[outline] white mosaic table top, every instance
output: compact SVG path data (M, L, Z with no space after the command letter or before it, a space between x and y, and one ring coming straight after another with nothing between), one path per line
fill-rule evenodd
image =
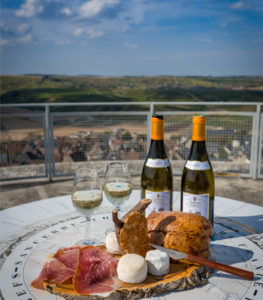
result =
M41 300L62 299L62 298L30 287L30 283L39 273L47 254L54 253L58 247L69 247L84 236L85 219L76 213L72 205L70 196L63 196L39 201L7 209L0 212L1 254L1 266L0 288L3 299L12 300L30 300L34 299ZM215 234L211 246L212 259L219 262L254 272L255 276L253 281L245 280L223 272L217 271L210 277L206 285L194 289L161 295L153 299L176 299L192 300L201 299L239 299L250 300L263 299L263 207L258 206L221 197L215 197L215 224L214 228ZM92 217L92 233L103 242L105 231L112 226L111 217L112 206L104 198L102 205L98 213ZM123 211L126 211L140 199L140 192L136 189L124 206ZM174 209L179 211L180 196L179 192L174 192Z

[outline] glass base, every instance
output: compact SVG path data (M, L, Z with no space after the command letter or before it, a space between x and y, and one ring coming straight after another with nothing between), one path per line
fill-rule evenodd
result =
M103 244L101 241L94 239L83 239L81 240L77 242L76 241L76 245L90 245L95 246Z

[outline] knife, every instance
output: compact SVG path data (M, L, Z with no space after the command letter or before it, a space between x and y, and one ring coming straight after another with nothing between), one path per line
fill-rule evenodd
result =
M253 280L254 276L254 273L238 268L230 266L213 261L197 256L180 252L178 251L162 247L162 246L151 244L151 246L159 250L163 251L167 253L170 258L177 260L184 259L189 261L215 269L219 270L238 276L249 280Z

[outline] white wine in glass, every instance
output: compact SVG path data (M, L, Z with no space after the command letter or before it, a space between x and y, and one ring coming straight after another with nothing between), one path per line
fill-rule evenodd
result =
M120 210L121 206L128 200L132 191L131 177L128 168L127 164L123 162L112 162L107 165L105 178L104 191L107 198L115 207L118 210Z
M90 235L91 229L91 217L96 211L101 204L103 199L103 194L102 189L98 175L94 169L90 169L88 170L82 170L77 172L73 180L73 184L72 193L71 197L74 208L80 213L85 216L86 220L85 236L83 240L80 241L76 244L96 245L98 242L94 236L93 239Z

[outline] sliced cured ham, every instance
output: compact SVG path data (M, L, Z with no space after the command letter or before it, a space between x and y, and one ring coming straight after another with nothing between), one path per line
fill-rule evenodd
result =
M45 263L39 275L31 284L33 287L41 289L43 288L43 281L47 281L60 284L72 279L75 273L75 271L67 267L62 263L55 259L53 259Z
M45 263L39 275L31 284L34 288L44 289L48 284L52 284L63 289L65 287L70 287L74 293L82 295L86 294L102 294L105 296L109 294L121 285L117 277L117 270L118 259L117 259L109 253L99 248L91 246L74 246L72 247L59 249L53 256L51 260Z
M88 294L97 293L95 294L108 293L113 291L121 284L117 278L117 272L116 272L118 261L114 256L103 250L92 246L87 246L79 249L79 260L77 268L73 280L74 290L80 294Z
M57 251L54 255L53 257L60 261L61 262L67 267L75 271L78 263L79 253L79 248L80 250L81 246L74 246L72 247L66 248L62 248Z

